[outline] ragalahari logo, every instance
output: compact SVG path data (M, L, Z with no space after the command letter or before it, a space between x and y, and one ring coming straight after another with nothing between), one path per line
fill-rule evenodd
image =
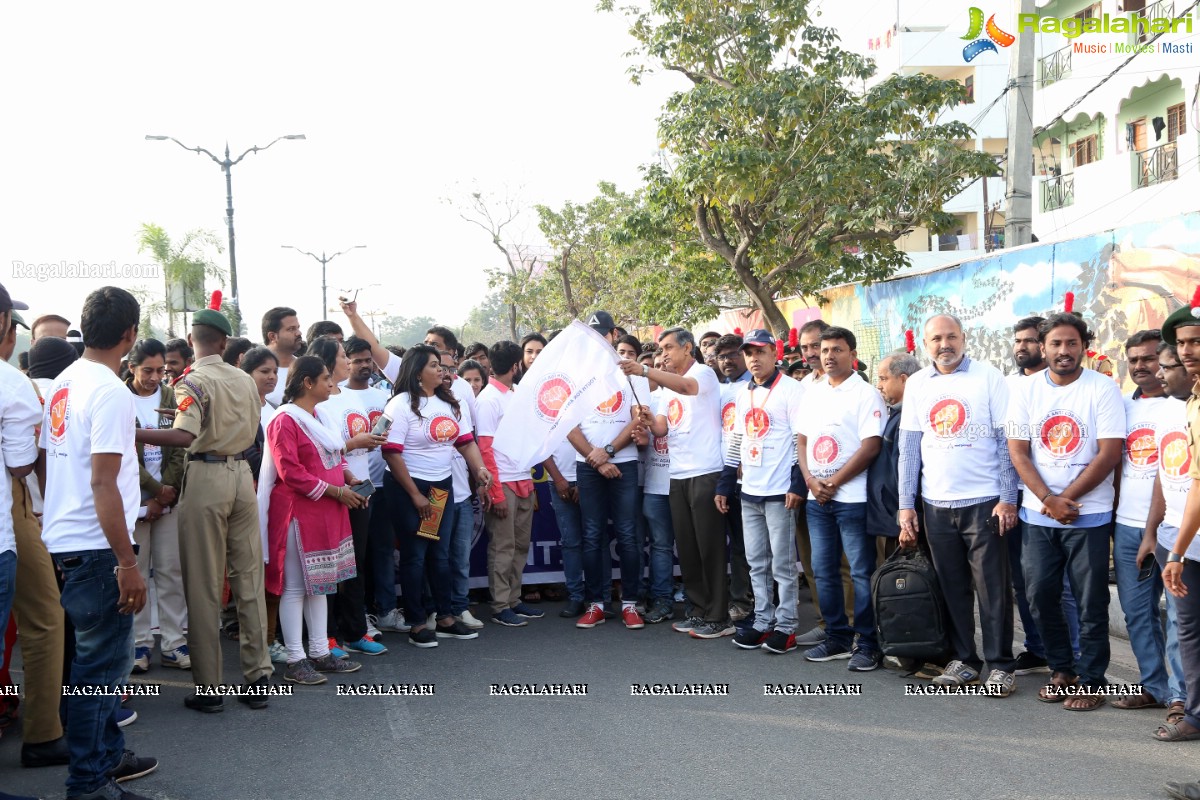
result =
M970 62L986 51L998 52L997 45L1006 48L1012 45L1015 41L1015 36L1004 31L996 24L994 14L988 17L985 26L984 19L984 13L979 7L969 7L969 27L967 33L960 38L971 41L963 48L963 57L965 62ZM981 38L981 34L986 34L986 38Z

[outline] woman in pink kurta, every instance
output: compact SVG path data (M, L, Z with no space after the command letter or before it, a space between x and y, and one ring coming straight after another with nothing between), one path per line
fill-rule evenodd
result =
M332 657L327 640L327 595L336 591L338 583L357 574L347 509L365 505L366 499L350 490L340 436L318 417L315 406L329 397L332 382L323 362L313 357L300 357L293 363L284 396L285 402L267 428L266 447L259 480L260 523L264 526L265 591L282 595L279 614L289 658L284 680L304 684L324 683L322 672L355 672L361 665ZM307 623L310 635L306 657L302 639L302 619Z

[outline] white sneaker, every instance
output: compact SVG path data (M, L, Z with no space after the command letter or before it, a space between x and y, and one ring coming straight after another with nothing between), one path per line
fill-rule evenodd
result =
M271 663L287 665L288 661L288 653L286 647L280 642L276 640L268 647Z
M366 637L373 641L377 641L383 637L380 631L376 626L377 619L374 615L366 614Z
M377 619L376 625L380 630L406 633L410 631L411 627L405 620L402 612L398 608L392 610L382 617Z
M484 623L480 620L472 615L469 609L467 609L457 618L467 627L473 629L480 629L484 627Z

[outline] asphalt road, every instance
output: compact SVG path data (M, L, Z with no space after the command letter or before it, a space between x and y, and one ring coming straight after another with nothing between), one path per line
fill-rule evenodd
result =
M416 649L400 634L385 634L386 656L365 657L362 671L273 700L268 710L254 711L228 699L224 714L204 715L184 709L188 674L155 666L144 679L162 683L161 697L133 700L140 719L126 730L127 747L160 760L158 772L126 785L130 790L162 800L352 797L441 798L721 798L725 797L868 798L898 797L1059 799L1164 797L1163 780L1200 777L1197 744L1159 744L1149 736L1164 712L1102 710L1076 714L1035 699L1045 675L1018 677L1018 692L1010 698L904 696L907 679L888 671L849 673L844 662L808 664L798 651L782 656L737 649L730 640L698 641L673 631L665 624L629 632L617 620L587 631L555 616L561 605L546 603L547 617L518 630L488 624L477 641L443 641L435 650ZM63 798L65 768L30 770L19 768L19 734L12 729L0 742L0 785L6 792ZM338 697L334 684L435 684L435 695L413 697ZM861 696L764 697L764 683L861 684ZM587 684L586 697L490 696L492 683ZM728 696L631 697L631 684L729 684ZM1137 680L1127 643L1114 638L1113 681ZM225 641L226 680L237 675L235 645ZM806 592L801 604L803 630L813 623Z

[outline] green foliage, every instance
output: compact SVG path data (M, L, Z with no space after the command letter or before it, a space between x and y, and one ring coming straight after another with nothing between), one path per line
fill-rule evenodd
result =
M498 341L509 339L511 334L509 327L509 308L501 292L492 292L482 303L471 310L459 336L463 345L478 341L490 346Z
M647 167L644 206L626 219L625 241L642 241L662 259L659 274L642 277L647 300L682 319L749 296L778 333L788 328L774 301L776 297L811 292L843 282L881 280L909 262L894 241L917 226L946 231L953 220L942 208L970 180L998 171L990 156L967 149L975 136L965 123L940 121L941 112L958 104L966 91L959 83L922 75L894 75L873 84L875 62L840 48L835 32L812 24L804 0L650 0L648 9L624 8L641 62L629 70L635 83L653 67L681 72L693 85L669 97L658 122L662 146L672 154L672 164Z
M437 323L432 317L422 316L414 318L410 318L399 316L387 316L380 321L377 333L377 337L383 345L396 345L407 348L417 343L423 342L427 331Z
M210 248L219 253L223 252L221 240L214 232L198 229L190 231L177 241L173 241L162 227L153 223L143 223L139 235L139 252L148 253L159 266L164 277L164 297L163 301L149 302L149 295L142 298L143 327L149 331L154 317L165 316L167 323L166 333L170 337L178 335L175 330L176 315L185 310L181 304L172 301L172 286L182 286L182 295L177 291L174 297L205 298L204 288L206 280L213 279L221 288L225 286L226 270L215 263L209 254ZM234 331L240 330L240 320L230 316ZM204 300L199 299L198 308L204 308ZM223 304L222 310L229 314L229 307ZM190 307L188 311L199 310Z

